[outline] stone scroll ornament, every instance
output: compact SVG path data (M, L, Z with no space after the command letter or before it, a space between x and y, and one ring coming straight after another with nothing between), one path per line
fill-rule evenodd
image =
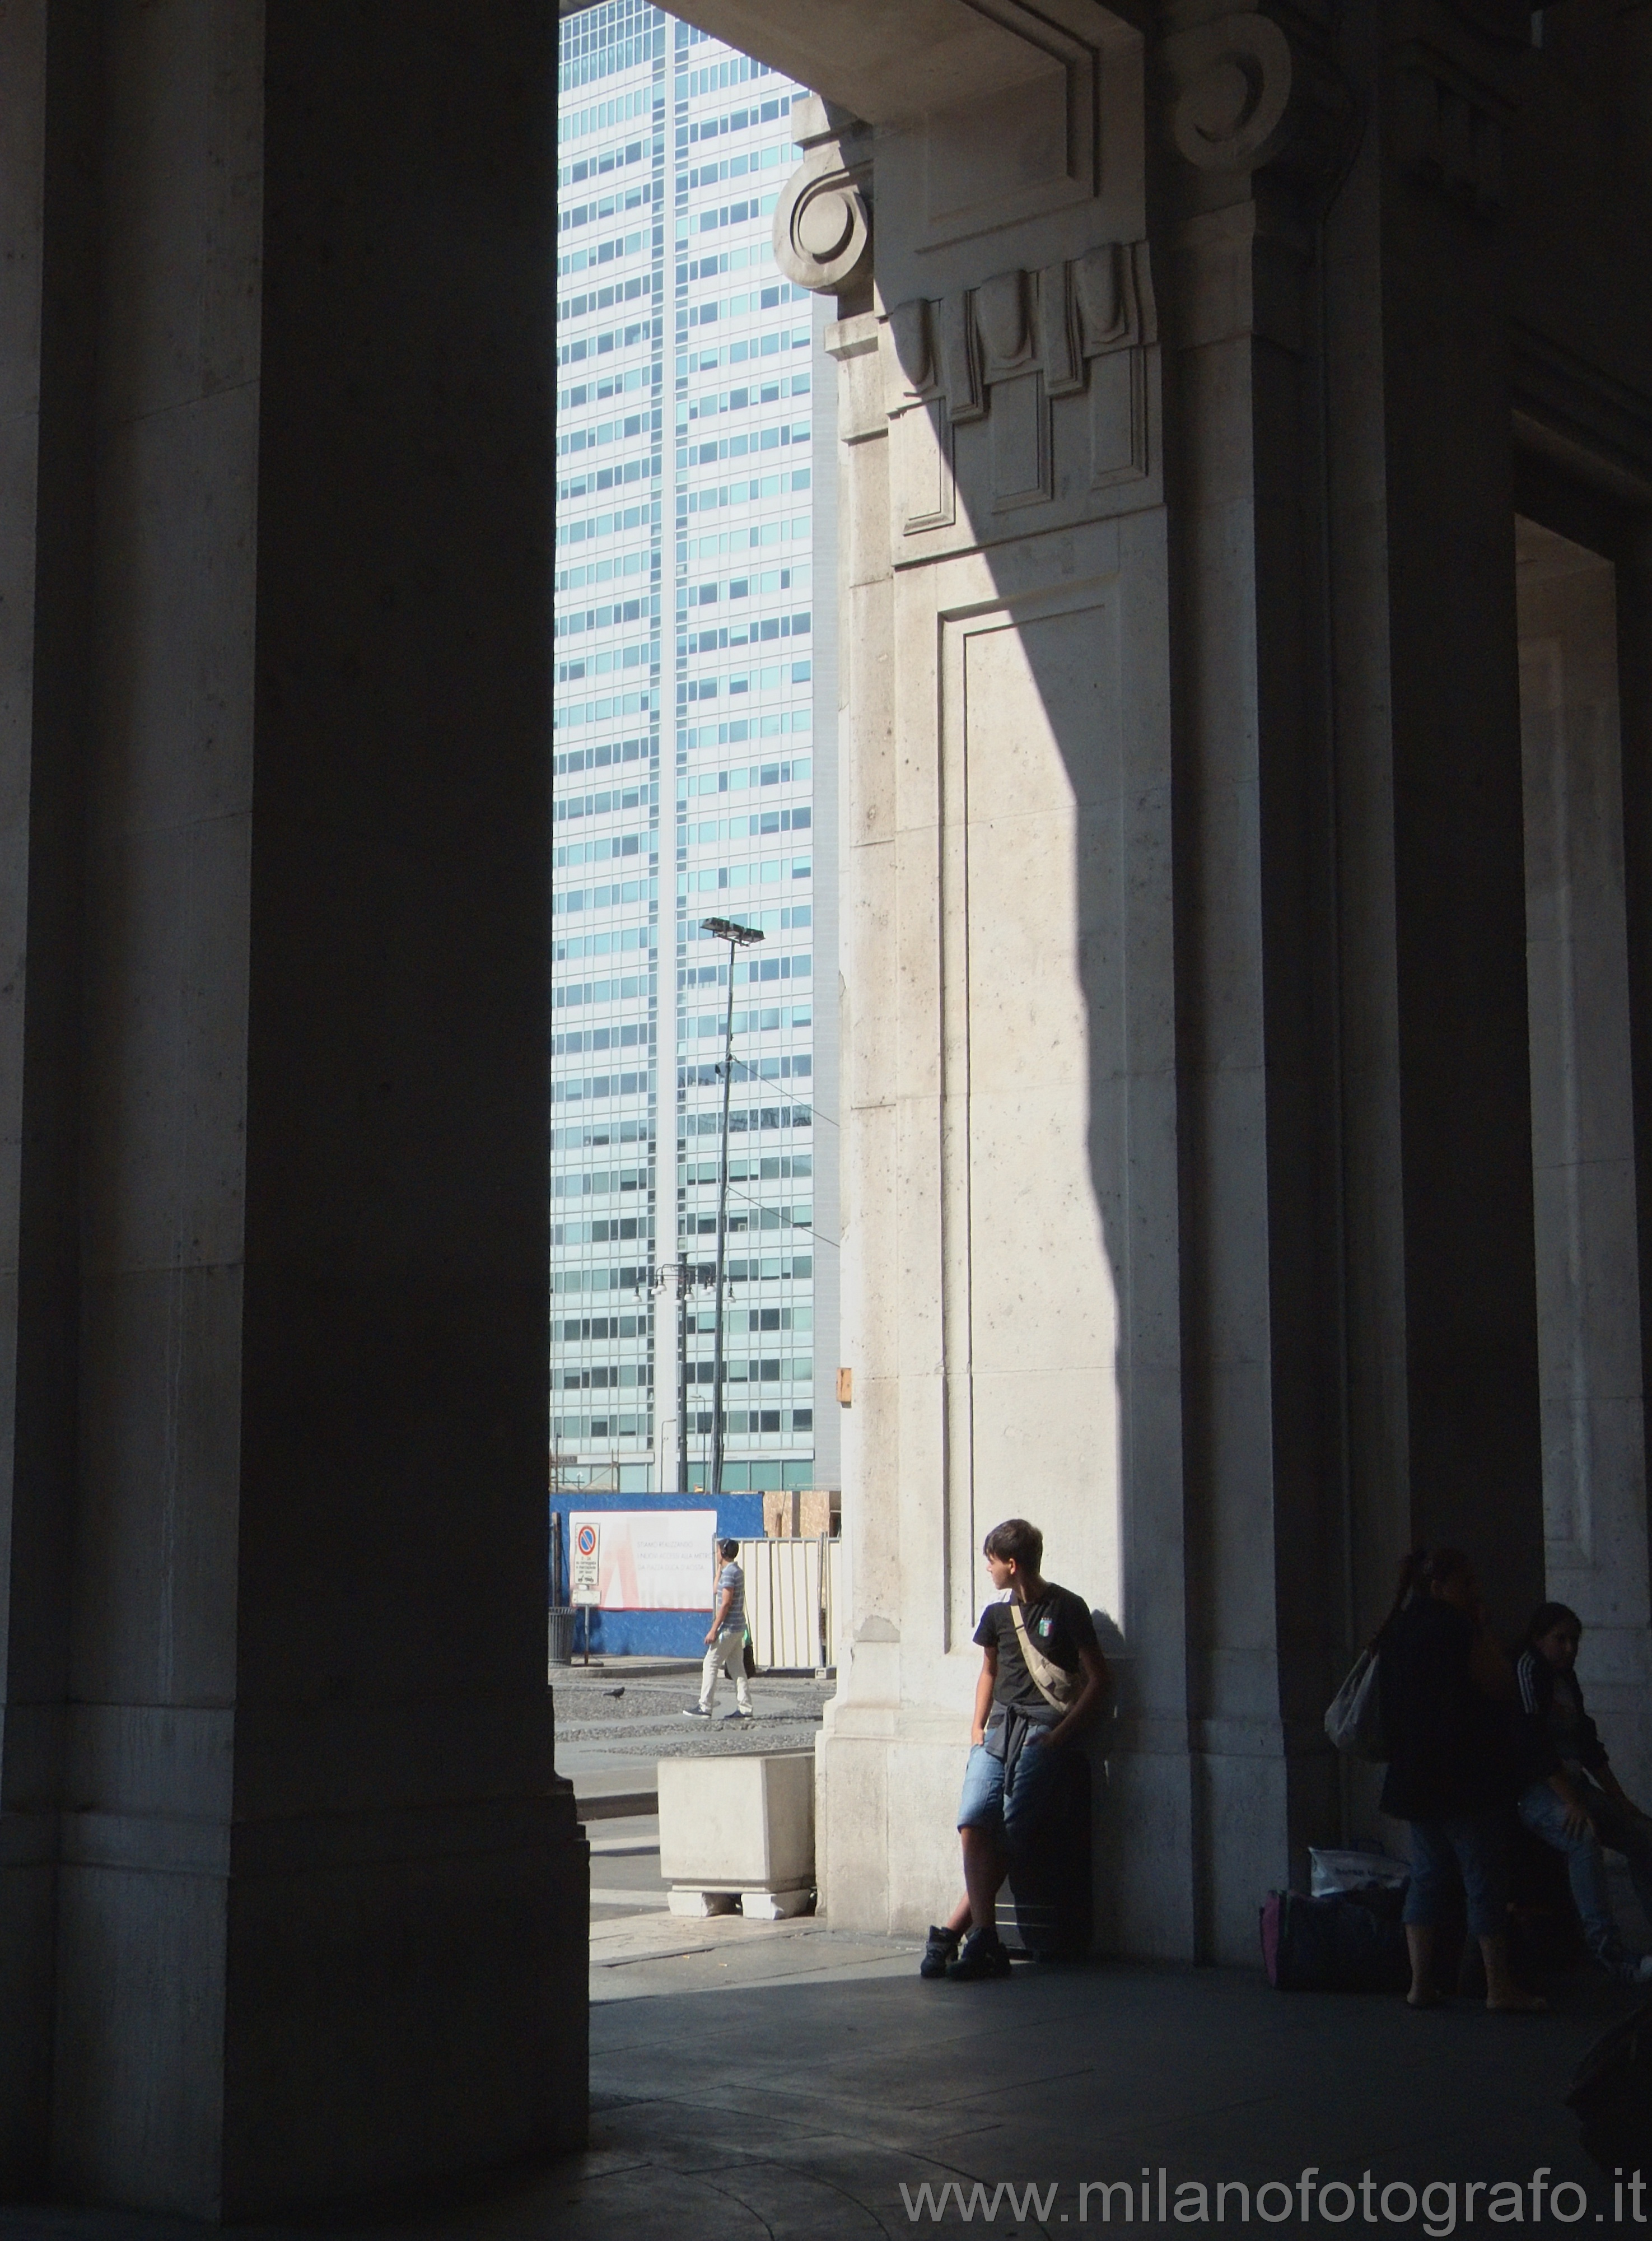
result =
M1172 86L1167 117L1170 136L1180 155L1199 170L1233 171L1276 166L1307 181L1335 175L1346 161L1354 125L1354 104L1349 88L1327 59L1295 41L1271 17L1253 12L1236 14L1171 36L1160 50Z
M804 160L786 181L773 216L772 243L776 263L793 282L812 291L851 295L872 280L872 232L869 195L872 170L870 132L856 120L833 117L819 97L811 97L794 111L797 144L804 150Z

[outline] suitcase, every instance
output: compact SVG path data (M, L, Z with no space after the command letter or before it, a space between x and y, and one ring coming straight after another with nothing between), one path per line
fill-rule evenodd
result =
M1403 1891L1372 1886L1314 1898L1287 1891L1271 1891L1261 1907L1260 1926L1264 1967L1270 1983L1279 1990L1354 1992L1396 1992L1407 1990L1411 1977L1401 1919Z

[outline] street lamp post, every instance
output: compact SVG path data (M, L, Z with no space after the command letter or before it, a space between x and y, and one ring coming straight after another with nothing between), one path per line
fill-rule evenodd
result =
M712 1447L710 1493L714 1502L721 1498L725 1442L724 1372L724 1303L729 1156L729 1130L732 1061L732 1020L736 955L739 948L759 944L765 939L760 930L717 917L701 922L702 931L729 945L729 980L726 1003L714 1290L714 1329L712 1415Z

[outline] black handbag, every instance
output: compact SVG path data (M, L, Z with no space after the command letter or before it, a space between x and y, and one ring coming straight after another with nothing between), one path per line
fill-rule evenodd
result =
M1582 2121L1582 2147L1602 2170L1633 2163L1644 2164L1652 2133L1652 2004L1648 2002L1615 2024L1587 2050L1575 2072L1565 2101Z

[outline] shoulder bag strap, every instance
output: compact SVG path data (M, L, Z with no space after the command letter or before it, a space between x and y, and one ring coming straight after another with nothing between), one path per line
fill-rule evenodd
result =
M1021 1653L1033 1682L1047 1702L1059 1710L1066 1711L1077 1693L1082 1676L1071 1674L1045 1657L1033 1645L1027 1629L1020 1601L1012 1598L1009 1607Z

